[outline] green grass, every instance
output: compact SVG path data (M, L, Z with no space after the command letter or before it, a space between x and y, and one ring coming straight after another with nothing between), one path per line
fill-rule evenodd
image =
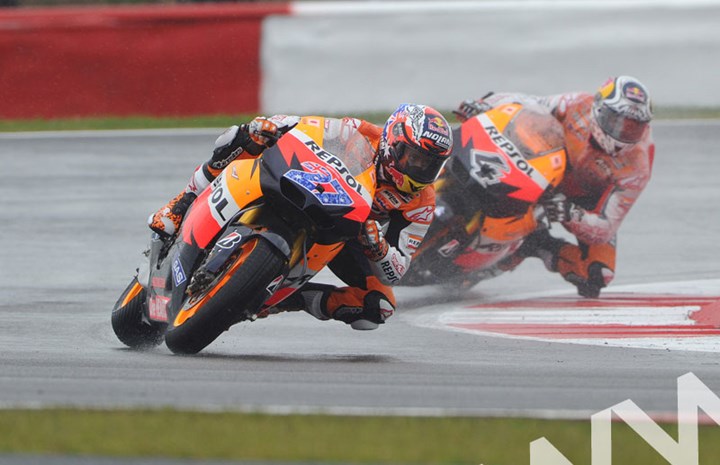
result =
M0 120L0 132L33 131L124 129L161 128L222 128L235 124L248 121L257 115L247 114L236 114L169 118L165 117L132 116L128 117L82 118L7 120ZM714 108L688 108L675 107L673 108L659 108L655 111L656 119L681 118L699 118L703 119L720 118L720 109ZM383 122L390 112L386 113L375 113L351 115L379 124ZM448 110L443 112L452 120L451 112ZM346 116L344 115L326 115L330 116Z
M124 129L163 128L191 128L214 127L225 127L252 119L255 115L218 115L214 116L204 116L180 118L167 118L138 116L126 117L85 118L47 119L8 120L0 120L0 132L27 131L85 130Z
M86 411L51 409L47 410L0 410L0 453L10 453L180 458L191 459L295 461L317 463L430 464L464 464L507 465L529 464L529 442L545 436L575 465L590 464L590 422L522 419L371 417L300 415L279 416L259 414L162 411ZM668 464L623 423L613 425L613 464ZM700 435L701 465L716 464L720 453L720 427L701 427ZM665 429L676 438L676 427L670 426Z

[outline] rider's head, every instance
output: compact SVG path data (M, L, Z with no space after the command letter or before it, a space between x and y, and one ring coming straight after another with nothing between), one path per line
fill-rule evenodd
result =
M382 173L387 180L393 182L399 190L409 193L418 192L436 180L445 164L450 157L453 142L451 129L447 121L437 110L424 105L402 104L388 119L383 129L379 150Z
M595 95L592 107L591 130L593 138L607 153L614 154L623 148L636 143L641 139L652 117L652 104L646 87L635 78L628 76L619 76L610 79L599 89Z

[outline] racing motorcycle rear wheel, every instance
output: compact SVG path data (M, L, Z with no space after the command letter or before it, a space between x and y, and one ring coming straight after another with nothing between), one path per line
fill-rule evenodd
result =
M165 336L166 345L173 353L186 354L198 353L232 325L247 318L258 311L270 294L268 287L286 268L286 258L273 246L263 239L258 237L250 240L242 246L238 255L228 263L227 267L210 282L201 293L188 297L173 321L169 323Z
M112 327L118 339L130 348L139 349L154 347L162 343L166 324L148 321L143 317L147 298L147 293L135 277L122 294L113 308L111 319Z

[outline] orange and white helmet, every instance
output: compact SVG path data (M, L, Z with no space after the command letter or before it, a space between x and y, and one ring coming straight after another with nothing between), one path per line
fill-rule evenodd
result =
M399 190L408 193L418 192L435 181L450 157L453 141L450 126L445 118L436 110L425 105L403 104L391 115L384 126L379 147L380 162L386 179L393 182Z
M646 87L635 78L628 76L620 76L610 79L602 85L595 95L592 107L592 117L591 129L593 137L600 146L609 154L614 154L623 148L636 143L642 138L652 117L652 104Z

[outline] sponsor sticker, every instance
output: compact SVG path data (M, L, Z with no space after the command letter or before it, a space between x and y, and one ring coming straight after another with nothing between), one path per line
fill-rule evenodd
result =
M168 322L167 310L167 306L169 302L170 298L162 296L156 295L149 300L148 305L149 316L151 320L158 321Z
M187 278L181 262L178 256L173 260L172 271L174 283L176 287L185 282Z
M396 283L400 278L396 273L390 261L391 260L385 260L380 263L382 271L387 279L391 283Z
M417 250L420 246L423 240L423 237L416 235L410 234L408 237L408 247L412 250Z
M623 88L623 93L627 99L641 104L646 102L647 97L641 88L634 83L626 83Z
M281 274L274 279L273 280L266 288L266 291L271 295L273 295L283 281L285 276Z
M238 243L242 240L242 235L235 231L218 241L217 244L218 247L224 249L231 249Z
M411 221L421 223L430 223L432 220L434 211L434 207L430 206L425 206L409 211L404 215Z
M392 264L395 269L401 276L404 275L405 271L405 266L400 263L398 258L394 253L391 259Z
M329 206L348 206L354 203L351 197L343 187L338 180L334 178L329 170L320 164L308 161L301 164L307 171L300 170L296 169L288 170L283 176L302 187L318 199L321 204Z
M458 240L454 239L453 239L438 249L438 254L439 254L444 257L449 257L457 248L460 244Z

